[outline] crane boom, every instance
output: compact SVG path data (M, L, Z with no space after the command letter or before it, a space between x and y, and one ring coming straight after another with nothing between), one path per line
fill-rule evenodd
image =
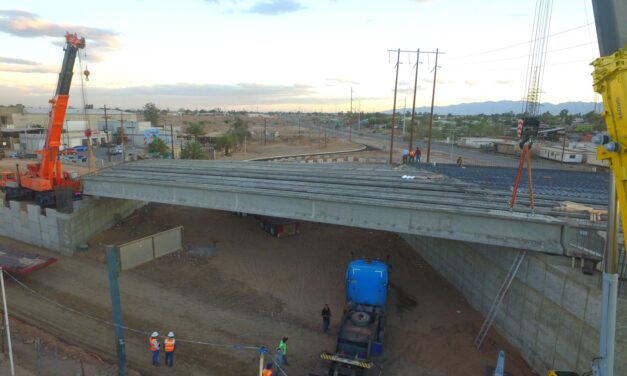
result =
M61 138L68 102L73 73L73 69L79 50L86 47L85 38L80 38L75 34L65 33L64 57L54 97L50 100L51 108L49 115L49 120L45 142L43 148L37 152L40 156L40 160L36 163L27 164L27 170L19 175L19 187L7 189L6 199L26 198L35 197L40 205L50 205L55 203L55 188L65 187L80 191L80 182L71 178L68 174L63 172L61 162L59 158L59 149L61 145Z

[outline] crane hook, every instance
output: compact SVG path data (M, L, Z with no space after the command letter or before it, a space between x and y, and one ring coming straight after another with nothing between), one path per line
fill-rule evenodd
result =
M86 81L89 81L90 72L87 68L87 65L86 68L84 72L82 73L85 75L86 79Z

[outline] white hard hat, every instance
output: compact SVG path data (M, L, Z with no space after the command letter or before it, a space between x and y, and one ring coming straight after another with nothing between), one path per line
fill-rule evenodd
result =
M171 331L170 331L167 336L170 337L175 337L174 333Z
M159 333L155 331L155 332L152 333L151 337L158 337L159 335Z

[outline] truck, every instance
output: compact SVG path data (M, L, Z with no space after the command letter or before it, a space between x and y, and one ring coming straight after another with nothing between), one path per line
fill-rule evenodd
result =
M316 368L309 376L368 376L380 374L380 368L374 364L373 359L383 353L383 343L385 330L389 267L388 263L377 259L362 258L351 261L347 269L345 277L345 306L336 340L334 352L322 352Z

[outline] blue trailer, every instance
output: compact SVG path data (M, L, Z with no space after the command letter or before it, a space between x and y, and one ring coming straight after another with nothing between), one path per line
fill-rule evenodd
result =
M345 281L346 285L346 303L338 333L334 353L322 352L316 370L309 376L354 376L377 375L381 372L371 360L382 353L385 328L388 285L388 264L380 260L364 259L358 259L351 262L347 269Z

